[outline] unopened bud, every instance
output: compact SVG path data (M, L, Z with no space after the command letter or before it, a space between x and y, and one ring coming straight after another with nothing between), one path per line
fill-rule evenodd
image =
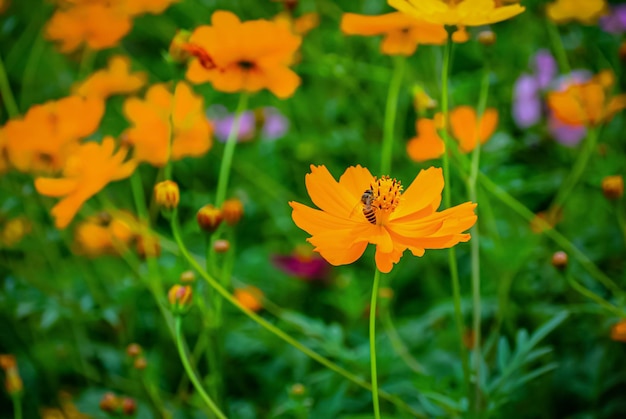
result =
M483 45L488 46L495 44L497 38L495 32L494 32L490 30L484 30L480 32L479 31L477 38L479 42Z
M178 63L182 63L188 59L191 55L185 46L188 42L191 35L191 32L184 30L178 30L175 35L170 44L168 52L170 57L172 61Z
M244 210L242 202L238 199L234 198L225 201L222 205L222 209L223 217L226 223L231 226L236 225L240 220L243 215L243 210Z
M127 354L131 357L135 357L141 354L142 353L142 349L140 345L136 343L133 343L127 346L126 350Z
M297 383L293 384L290 391L291 395L296 396L302 396L306 393L306 389L304 385L300 383Z
M138 370L144 370L147 366L147 361L145 357L141 356L140 356L136 358L135 359L133 363L133 367Z
M149 258L155 257L159 257L161 252L161 248L158 237L152 234L143 234L138 236L137 235L136 245L137 251L140 257L144 259Z
M452 34L451 38L453 42L458 43L464 43L468 41L470 37L465 27L463 26L458 26L456 31Z
M567 266L568 262L568 255L563 251L558 251L553 254L552 259L552 264L555 268L559 269L563 269Z
M228 240L222 239L221 239L214 241L213 248L216 253L227 253L230 248L230 243Z
M216 230L219 226L223 219L223 215L221 210L217 208L210 204L207 204L200 209L197 213L197 222L201 229L207 232L212 232Z
M184 283L193 282L195 279L195 274L193 271L189 270L182 273L181 274L179 280Z
M174 313L179 314L184 314L189 308L191 304L192 298L192 288L187 285L178 285L178 284L171 287L168 293L168 300Z
M619 199L623 195L624 189L624 183L622 175L616 175L614 176L606 176L602 181L602 189L604 194L607 199L614 200Z
M154 195L156 204L166 209L170 210L177 207L179 203L180 199L180 194L178 184L170 180L166 180L158 183L154 187Z
M263 295L262 291L256 287L252 286L245 286L247 287L239 288L235 289L234 294L235 299L239 302L240 305L250 310L255 312L260 311L263 307L262 301Z
M137 409L137 406L135 401L131 398L125 397L122 401L122 411L124 415L131 416L135 414Z
M611 331L611 339L617 341L626 342L626 320L622 319L617 323L612 326Z
M115 394L111 392L105 393L100 401L99 406L102 411L111 413L115 412L119 409L120 405L120 401Z

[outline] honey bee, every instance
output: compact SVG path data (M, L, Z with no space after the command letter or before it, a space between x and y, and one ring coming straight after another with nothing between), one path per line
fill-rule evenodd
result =
M364 191L361 197L361 202L363 206L362 210L365 217L369 222L375 225L376 223L376 209L372 205L374 198L374 194L371 188Z

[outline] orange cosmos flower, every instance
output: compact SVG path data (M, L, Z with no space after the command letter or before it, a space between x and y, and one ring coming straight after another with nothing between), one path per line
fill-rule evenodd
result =
M452 133L455 138L459 143L461 151L466 153L472 151L476 146L477 139L483 145L493 134L497 126L498 118L498 113L496 109L490 108L486 109L479 121L475 109L469 106L459 106L451 111L449 116Z
M411 139L407 144L407 152L410 158L417 162L423 162L431 159L435 159L441 157L445 150L445 145L443 141L439 136L437 132L437 127L434 120L426 118L421 118L416 121L416 128L417 136Z
M366 36L379 35L385 35L381 47L381 53L389 55L402 55L409 56L413 54L417 48L418 44L428 44L441 45L446 43L447 33L443 25L430 23L400 12L396 12L377 16L369 16L350 13L344 13L341 22L341 29L343 33L350 35L362 35Z
M300 83L300 78L288 67L301 42L301 38L293 34L289 28L285 25L265 20L257 20L241 22L235 14L225 11L215 11L212 16L212 26L201 26L195 29L189 40L191 54L195 56L190 63L186 76L188 80L196 84L210 82L216 90L227 92L235 92L239 91L256 92L264 88L268 89L279 98L286 98L292 95Z
M262 291L258 288L253 286L246 286L242 288L236 288L234 291L234 296L237 301L244 307L252 311L256 312L260 311L263 307L263 301L264 295Z
M126 250L129 244L136 234L138 222L132 215L122 212L117 212L113 214L105 213L90 217L76 226L74 233L74 249L75 253L93 257L108 254L119 254Z
M570 85L565 91L549 92L547 99L548 105L558 119L569 125L581 125L594 126L599 125L610 120L614 114L626 108L626 93L608 98L606 90L614 84L614 77L610 71L603 71L589 81Z
M84 43L91 49L98 50L114 47L130 30L132 26L132 19L125 9L122 0L95 0L93 1L79 1L63 3L67 6L56 11L48 23L45 35L47 39L58 42L61 52L66 53L72 52Z
M559 24L574 20L587 24L594 24L602 14L606 13L607 5L605 0L558 0L547 5L546 10L547 15L550 19Z
M136 161L123 162L127 152L126 148L114 153L115 141L112 137L105 137L101 144L91 142L81 145L74 154L69 157L63 171L63 177L57 179L40 177L35 180L35 187L39 193L46 196L63 198L52 209L51 213L55 220L56 227L60 229L64 228L69 224L84 202L105 187L109 182L122 179L130 176L136 167Z
M90 76L85 80L74 85L72 89L75 95L96 97L104 100L110 96L118 94L126 94L134 92L145 85L147 77L144 72L130 73L130 60L126 56L116 55L109 60L107 69L97 71Z
M96 98L82 98L78 96L70 96L59 100L48 102L42 105L35 105L31 107L23 118L8 121L3 130L6 155L9 163L18 170L24 172L52 172L60 170L65 164L66 156L72 152L78 145L79 141L95 132L99 125L104 112L104 102Z
M180 0L122 0L126 13L133 15L138 15L148 13L157 15L163 13L170 5L179 1Z
M315 246L315 250L331 264L340 265L352 263L362 255L368 243L376 245L375 261L379 271L387 273L399 260L407 248L416 256L422 256L426 249L442 249L470 240L470 235L462 233L476 222L474 211L476 204L468 202L437 213L444 184L441 168L431 168L421 171L404 193L400 182L387 176L376 178L366 169L360 166L349 167L337 183L325 166L312 166L310 174L306 175L306 185L311 199L320 209L314 209L296 202L290 202L292 217L296 225L312 236L307 240Z
M525 8L517 4L506 6L499 6L496 0L388 0L388 4L400 11L424 20L434 23L447 25L468 26L479 26L499 22L513 17L523 12Z
M124 104L124 114L133 126L125 132L126 140L134 146L134 158L140 161L144 161L156 166L163 166L170 160L179 160L186 156L199 157L206 153L212 145L212 127L204 113L204 102L201 96L195 95L187 83L179 82L175 88L174 94L170 93L165 84L157 84L150 87L146 94L145 100L130 97Z

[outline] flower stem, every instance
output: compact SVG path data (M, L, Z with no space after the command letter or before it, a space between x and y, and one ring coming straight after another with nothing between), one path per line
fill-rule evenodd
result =
M612 314L622 318L626 318L626 312L623 310L615 306L603 298L599 296L575 280L570 272L566 272L566 278L571 287L580 294L592 300L598 304Z
M381 174L389 174L391 171L394 137L394 129L397 111L398 99L403 77L405 64L405 58L401 56L394 57L394 68L392 77L390 82L385 112L382 150L381 157Z
M474 405L477 415L480 415L481 405L481 392L480 383L482 359L481 330L481 288L480 265L480 239L478 221L470 229L471 238L470 242L471 250L471 274L473 315L472 330L474 338L473 353L473 367L476 379L474 390ZM468 193L470 202L478 202L477 193L477 182L480 164L481 142L479 136L480 128L480 123L485 112L489 89L489 82L490 68L486 63L482 80L477 109L477 126L475 130L475 147L472 154L470 173L468 181Z
M445 147L445 151L442 157L442 161L444 180L443 200L446 208L450 208L451 204L451 192L449 154L452 146L448 132L449 126L448 116L449 112L448 105L448 82L453 43L450 34L444 49L441 82L442 83L441 110L443 115L444 125L442 130ZM448 258L452 285L455 319L458 337L459 349L463 371L464 384L470 400L472 400L470 390L470 370L469 363L463 343L464 326L462 317L461 296L455 247L450 247L448 251Z
M370 361L371 371L372 393L374 413L375 419L380 419L380 411L378 393L377 364L376 366L376 317L378 292L380 280L380 271L376 268L372 287L372 291L370 307L369 324Z
M223 298L242 312L253 321L270 333L276 336L319 363L363 388L372 392L372 385L359 377L329 360L303 345L292 337L281 330L252 311L240 304L216 279L209 275L189 252L181 238L177 210L175 209L171 218L171 225L173 236L180 252L187 261L213 289L219 293ZM417 417L425 417L417 412L402 400L387 393L380 391L379 396L389 401L399 408Z
M554 220L556 215L559 212L567 198L579 181L588 163L590 157L596 148L598 136L598 129L596 128L590 127L587 134L572 170L559 189L551 205L550 204L549 214L554 217L549 217L549 219Z
M0 93L2 97L4 103L9 117L12 118L19 116L19 110L12 92L8 78L2 58L0 57Z
M546 19L548 35L552 44L555 55L560 68L561 73L569 74L571 71L571 69L563 43L560 35L559 30L555 23L550 20L551 19Z
M12 399L14 410L14 419L22 419L23 416L22 411L22 406L21 399L20 395L14 395L13 394Z
M232 126L228 137L226 143L224 150L218 179L218 183L216 195L216 207L220 207L225 200L228 184L235 148L239 131L241 114L243 113L247 105L249 95L245 92L240 95L238 104L235 113Z
M189 362L188 357L183 340L182 332L181 328L182 324L182 320L181 316L176 316L175 320L176 342L179 354L185 370L195 388L209 408L219 419L225 419L227 418L204 390Z

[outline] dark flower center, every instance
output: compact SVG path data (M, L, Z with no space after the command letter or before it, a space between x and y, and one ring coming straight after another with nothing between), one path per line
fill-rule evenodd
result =
M240 60L242 61L238 61L237 64L242 70L247 71L251 70L255 67L255 63L251 61L245 60Z

